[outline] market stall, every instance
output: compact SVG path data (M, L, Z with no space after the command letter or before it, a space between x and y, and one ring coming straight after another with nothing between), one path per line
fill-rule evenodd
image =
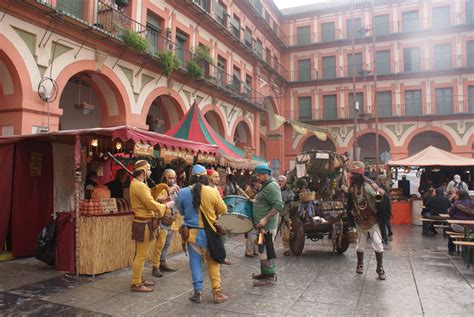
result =
M0 228L0 241L3 245L8 234L12 237L11 249L14 256L30 256L34 254L36 238L41 229L52 219L51 214L56 220L56 269L81 274L97 274L131 266L134 252L134 245L130 239L132 214L130 204L126 198L109 198L106 188L98 186L92 199L84 200L84 175L91 170L97 175L98 183L104 184L113 178L113 174L118 168L107 155L109 151L120 160L130 162L131 158L145 158L152 164L166 164L161 154L167 151L169 157L197 160L198 155L212 163L216 161L216 147L124 126L120 127L62 131L41 134L6 137L0 138L0 151L2 178L0 189L5 193L10 193L8 201L0 206L0 214L4 220ZM170 252L179 250L180 243L176 235Z
M402 168L406 171L413 169L418 169L420 177L420 186L418 190L422 196L430 186L436 188L442 186L446 186L455 174L459 174L463 180L468 184L472 183L471 175L474 171L474 159L458 156L432 146L430 146L416 154L401 160L393 161L389 161L388 165L392 170L392 175L396 175L398 168ZM422 204L420 198L412 198L408 200L392 200L392 207L394 219L393 224L412 224L421 225L418 219L420 216Z

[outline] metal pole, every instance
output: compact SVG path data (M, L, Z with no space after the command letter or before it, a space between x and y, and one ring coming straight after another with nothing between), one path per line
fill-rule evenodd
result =
M356 107L356 86L355 63L355 40L354 19L353 14L354 0L351 3L351 31L352 35L351 39L352 47L352 68L351 66L353 88L352 86L353 103L348 106L352 107L354 116L354 130L353 151L353 160L358 160L357 149L357 138L358 116L358 110Z
M374 71L373 80L373 101L375 121L375 157L376 175L380 174L378 169L379 163L379 134L378 127L379 119L378 115L377 98L377 72L376 61L375 38L375 31L374 16L375 18L374 11L374 0L372 0L371 4L372 18L372 38L373 60L373 73Z

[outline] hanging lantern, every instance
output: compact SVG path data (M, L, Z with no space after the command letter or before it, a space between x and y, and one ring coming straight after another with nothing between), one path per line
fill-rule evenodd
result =
M115 148L118 153L122 148L123 145L121 141L119 139L115 144Z
M96 137L94 137L92 138L90 143L91 147L98 147L99 143L98 138Z

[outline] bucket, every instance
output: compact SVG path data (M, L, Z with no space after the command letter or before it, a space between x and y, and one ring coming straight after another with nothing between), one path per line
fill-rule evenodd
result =
M420 199L414 199L416 200L412 200L412 225L421 226L422 226L422 221L418 220L422 217L421 214L423 203L424 202Z

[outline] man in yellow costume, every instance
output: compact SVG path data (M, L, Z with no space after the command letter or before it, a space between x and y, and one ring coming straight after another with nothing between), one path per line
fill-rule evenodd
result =
M134 177L130 185L130 199L132 210L134 213L134 219L132 225L132 239L136 241L135 252L135 256L133 262L133 275L131 289L132 292L151 292L154 290L149 286L155 286L153 281L143 280L142 275L144 264L150 248L152 240L154 239L154 218L163 216L167 208L175 206L173 201L162 204L154 200L151 194L151 191L145 181L151 176L151 169L149 163L144 160L138 160L135 164L133 173Z
M167 264L166 260L169 247L173 237L173 233L178 230L178 226L175 220L177 211L173 208L167 208L164 216L160 221L160 229L158 233L152 263L153 264L152 275L156 277L161 277L163 276L162 272L175 272L176 268L170 268ZM158 202L165 203L169 201L176 201L179 188L176 184L176 172L172 169L166 169L163 174L162 179L162 184L168 185L163 187L157 198ZM160 183L157 187L160 187Z

